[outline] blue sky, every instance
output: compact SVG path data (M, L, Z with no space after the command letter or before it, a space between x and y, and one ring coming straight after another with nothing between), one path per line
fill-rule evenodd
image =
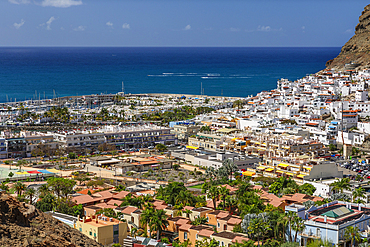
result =
M339 47L352 37L359 16L368 2L359 0L181 0L0 0L0 46L228 46L251 47L261 46L276 47L290 47L294 46L309 47Z

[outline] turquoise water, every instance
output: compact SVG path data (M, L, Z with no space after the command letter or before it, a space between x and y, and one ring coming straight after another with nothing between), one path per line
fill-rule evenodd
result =
M169 93L200 94L203 87L205 95L244 96L275 88L277 80L283 77L293 80L303 77L307 74L314 73L325 68L325 63L339 54L341 48L225 48L122 48L26 48L0 48L0 102L38 98L87 94L116 93L122 90L122 81L124 81L124 92L129 93Z

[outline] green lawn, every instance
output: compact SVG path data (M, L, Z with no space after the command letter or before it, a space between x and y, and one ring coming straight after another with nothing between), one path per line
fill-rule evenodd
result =
M189 188L191 188L202 189L202 185L204 184L200 184L196 185L188 187Z

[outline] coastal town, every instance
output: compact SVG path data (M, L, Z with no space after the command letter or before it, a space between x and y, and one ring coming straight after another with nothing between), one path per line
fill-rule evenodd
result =
M261 92L256 95L243 98L197 95L133 94L93 95L1 103L0 110L1 133L0 137L1 191L69 225L69 230L80 232L103 246L193 246L346 246L350 245L366 246L370 232L370 163L370 105L369 96L370 70L354 70L349 63L344 71L327 69L294 81L278 79L276 89Z
M288 5L271 1L261 9L256 8L259 2L219 1L215 5L201 1L172 2L142 1L139 7L129 1L111 1L103 4L97 1L69 0L8 0L0 3L8 16L1 45L8 44L15 47L0 49L1 84L0 121L0 246L49 247L219 247L369 247L370 240L370 4L364 8L353 36L342 48L338 56L326 62L324 69L313 74L300 73L301 56L311 57L309 62L324 67L325 48L307 50L301 46L333 43L316 43L311 40L314 20L311 9L319 16L319 9L338 26L346 27L331 15L344 17L339 10L345 1L332 4L297 1ZM123 78L134 84L126 91L113 86ZM240 22L271 23L256 27L238 26ZM43 14L54 8L63 8L54 14L47 20ZM294 26L278 24L275 12L279 14L279 22L297 20ZM304 8L298 15L311 23L301 22L291 13ZM207 34L204 42L192 43L200 33ZM21 33L33 24L37 33ZM334 32L335 28L326 23L325 34ZM19 48L22 44L34 44L37 48ZM298 43L290 43L283 39L296 40L289 32L298 37ZM164 32L169 21L173 22L168 35ZM176 23L185 12L187 22ZM130 44L141 49L119 49ZM256 43L245 43L245 33L251 41L256 38ZM259 46L239 49L238 44ZM264 85L269 80L276 81L276 86ZM215 16L202 14L204 7ZM218 49L217 44L227 45L228 49ZM56 44L79 48L52 47ZM351 28L339 35L350 35ZM10 15L18 16L20 20L11 20ZM175 94L144 92L180 92ZM235 42L242 33L242 43ZM216 97L207 92L221 92ZM260 20L248 10L262 16ZM271 87L258 93L262 86ZM77 10L66 14L69 7ZM290 44L302 49L285 47ZM282 49L271 48L283 44ZM275 73L271 68L283 69ZM301 76L292 80L293 74Z

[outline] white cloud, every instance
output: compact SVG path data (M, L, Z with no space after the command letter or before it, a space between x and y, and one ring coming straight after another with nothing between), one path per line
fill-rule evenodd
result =
M25 22L22 18L20 23L14 23L13 26L17 29L18 29L24 25Z
M79 26L78 27L73 29L75 31L84 31L85 29L85 27L81 25Z
M236 32L240 31L240 28L235 28L231 27L229 30L232 32Z
M130 25L128 23L124 23L122 26L123 29L130 29Z
M62 30L65 30L65 28L63 27L59 28Z
M185 30L191 30L191 25L187 25L184 29Z
M53 16L46 22L46 28L47 30L51 30L51 23L55 20L57 19Z
M353 29L348 29L344 32L347 33L352 33L353 31Z
M113 23L109 21L106 23L107 26L113 28Z
M272 31L277 32L275 31L280 31L284 30L282 28L278 29L274 29L269 26L261 26L261 25L257 27L257 31L268 32Z
M305 26L300 27L303 29L301 30L305 30Z
M10 3L19 5L20 4L29 4L30 2L30 0L8 0L9 3L10 1Z
M82 0L43 0L41 4L41 6L46 7L56 7L65 8L73 6L82 5Z
M267 32L271 31L271 27L269 26L258 26L257 30L259 31L263 31Z

